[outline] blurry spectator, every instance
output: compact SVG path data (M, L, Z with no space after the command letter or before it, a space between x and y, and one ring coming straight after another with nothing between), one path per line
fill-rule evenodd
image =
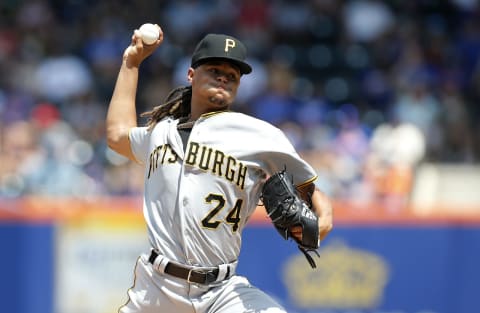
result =
M385 205L385 209L394 210L405 209L409 203L410 192L412 191L414 174L416 167L424 160L426 149L426 143L425 136L417 126L406 123L396 125L384 124L380 125L375 131L372 136L369 154L365 159L364 168L364 172L365 182L372 187L373 196L372 200Z
M175 1L169 1L163 15L166 23L165 29L176 42L185 44L192 41L193 38L206 31L209 22L214 11L212 9L212 5L209 1L191 0L179 0Z
M303 127L294 121L289 121L287 120L278 125L278 126L285 134L287 138L291 141L292 145L296 148L300 148L304 151L304 141L305 131Z
M249 46L250 55L262 55L270 48L272 39L271 36L272 27L271 18L272 18L271 5L272 1L266 0L246 0L244 1L237 1L238 9L237 8L238 13L236 17L236 29L240 36L242 36L246 45ZM254 67L256 70L256 65Z
M24 120L34 105L35 99L32 95L20 91L16 91L8 90L2 91L0 88L0 92L2 92L0 100L1 101L0 108L0 122L7 124L16 121Z
M144 175L143 169L136 164L126 160L122 163L114 166L109 166L105 169L104 186L109 195L122 196L139 196L143 193ZM114 153L113 151L108 153Z
M310 19L311 13L307 1L282 0L284 1L273 1L271 8L271 17L270 22L273 27L274 34L278 36L279 42L286 41L290 43L298 42L304 40L308 33L308 29L307 24Z
M347 33L354 41L367 42L373 41L394 26L395 18L389 7L381 1L373 0L356 0L354 1L349 1L344 5L343 20L345 23L345 28Z
M340 155L345 155L352 158L357 162L361 162L364 158L368 150L369 140L368 135L360 121L358 109L354 106L350 104L340 106L342 107L335 111L335 124L337 131L335 140L336 144L332 148Z
M313 95L308 99L295 108L294 118L304 129L302 149L318 149L323 150L328 148L333 136L334 131L329 123L327 123L327 119L332 109L329 103L318 92L317 95Z
M439 127L439 114L440 106L438 101L433 95L429 94L426 88L420 84L418 84L411 89L400 95L394 105L393 112L394 120L398 123L410 123L419 128L427 139L427 150L431 153L438 156L440 146L441 144L441 133Z
M357 186L362 183L362 170L363 164L369 149L369 138L359 118L358 110L353 105L344 105L334 112L335 137L333 139L329 148L333 152L335 159L334 174L341 184L342 188L339 192L338 196L345 198L350 198L355 197Z
M17 197L28 193L28 188L25 175L29 175L29 171L37 165L36 161L42 152L41 148L38 144L37 135L32 124L22 121L16 121L4 126L4 131L1 132L0 161L0 196L11 197Z
M118 58L123 52L123 47L125 46L123 33L128 30L124 20L111 18L107 17L99 20L92 19L92 23L88 29L88 35L85 41L81 45L81 52L83 57L88 63L95 78L95 89L98 93L100 98L108 99L114 84L118 70Z
M239 2L237 21L237 23L242 32L250 34L254 34L258 32L265 32L270 25L270 17L272 14L270 6L271 5L270 1L266 0L246 0Z
M16 21L18 26L22 28L34 30L35 29L39 29L47 26L54 21L54 13L52 9L49 5L48 1L35 0L31 1L26 1L21 4L18 11Z
M92 179L82 171L82 167L92 156L89 144L79 140L72 127L60 119L60 115L51 104L41 104L32 112L31 127L35 127L35 131L38 136L38 142L41 147L35 157L27 160L31 162L22 162L17 170L18 174L22 176L25 182L25 193L47 196L64 196L87 197L95 194L101 191Z
M468 106L469 121L472 126L471 131L471 136L473 137L474 145L474 159L473 161L478 163L480 158L480 134L480 123L478 122L480 118L480 106L477 104L480 103L480 66L478 66L475 73L471 83L471 87L468 92L469 98L465 101L469 101Z
M371 69L373 70L366 71L359 81L359 84L361 89L361 94L364 98L366 102L365 108L370 109L377 110L384 113L388 110L388 104L393 100L394 92L393 86L392 86L388 76L386 73L378 69Z
M471 122L465 101L463 96L460 92L459 80L446 74L440 93L440 101L442 113L440 119L441 124L440 126L443 136L441 151L442 151L438 157L439 160L445 162L462 162L469 163L474 161L474 140L473 135L475 132Z
M93 79L90 68L83 60L76 56L68 55L63 56L57 56L45 59L39 66L34 74L35 78L36 90L41 96L50 101L60 103L71 98L87 92L93 87Z
M293 115L298 104L298 102L290 93L294 75L288 66L278 63L271 62L268 67L268 78L269 76L268 86L264 93L255 99L250 104L250 111L252 114L277 126L290 119Z
M293 142L316 166L320 177L318 184L331 195L352 197L362 202L388 193L385 188L404 190L413 167L403 167L370 149L369 140L378 141L378 137L391 138L380 141L392 142L399 127L407 124L422 132L425 150L421 160L437 162L459 162L478 163L480 156L480 108L480 23L478 19L478 1L464 0L413 2L387 2L375 0L297 2L292 0L226 1L219 2L192 0L124 3L104 2L58 2L35 0L1 3L0 41L0 196L15 196L33 194L78 196L80 189L86 197L102 191L108 194L127 195L139 194L141 190L135 166L128 163L118 166L122 161L109 153L103 138L105 109L118 69L117 56L122 53L125 42L122 34L146 21L161 22L169 39L164 50L142 65L145 79L138 84L137 110L143 111L159 103L173 87L186 84L185 74L191 60L185 57L194 47L188 46L189 38L202 36L207 32L227 32L242 39L248 46L250 62L256 64L254 72L243 80L234 109L260 117L283 128ZM71 181L77 179L78 191L73 191Z
M390 118L394 125L405 123L409 123L414 125L419 128L426 140L426 159L432 160L440 158L441 153L442 133L440 126L441 105L435 92L438 85L438 70L435 66L431 66L432 60L426 58L426 52L423 48L414 28L408 28L402 34L404 41L399 54L399 58L393 65L390 73L394 84L395 91L394 98L389 110ZM442 59L436 60L441 63Z
M403 92L397 95L396 101L393 106L393 119L398 122L405 123L411 123L419 127L426 136L433 135L432 133L438 125L436 124L438 121L440 106L438 100L429 91L426 85L423 82L420 81L414 82Z
M93 143L103 140L104 134L104 116L106 116L106 108L95 98L95 94L92 92L88 92L71 98L68 104L62 107L62 115L65 121L73 128L80 138L91 141Z
M267 70L264 64L256 59L252 58L248 58L247 60L254 70L249 75L241 76L241 84L237 92L236 103L234 109L241 111L246 111L249 113L248 107L251 101L265 93L268 83L269 78Z

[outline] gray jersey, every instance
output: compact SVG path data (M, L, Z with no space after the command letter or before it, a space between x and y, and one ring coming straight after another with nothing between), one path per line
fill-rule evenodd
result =
M185 148L177 128L178 120L167 118L161 121L149 132L146 127L131 128L129 136L133 153L138 161L145 165L144 213L152 246L169 259L185 264L200 266L214 266L235 261L239 256L241 244L241 233L249 218L257 206L263 182L270 175L285 168L292 174L295 185L301 185L313 181L316 177L314 169L302 160L282 131L268 123L241 113L229 112L218 112L202 115L195 123Z

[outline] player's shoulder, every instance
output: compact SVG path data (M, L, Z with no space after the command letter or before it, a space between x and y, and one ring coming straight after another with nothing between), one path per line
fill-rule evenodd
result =
M259 128L265 131L269 131L276 132L280 131L280 129L268 122L258 118L241 112L231 111L227 111L222 114L224 119L228 120L229 123L233 124L237 124L248 127L253 128Z
M253 123L264 124L272 126L272 125L265 121L251 115L246 114L241 112L229 111L228 113L233 117L236 119L240 119L252 122Z
M167 116L158 121L150 130L162 130L178 123L178 120L177 120L170 116Z

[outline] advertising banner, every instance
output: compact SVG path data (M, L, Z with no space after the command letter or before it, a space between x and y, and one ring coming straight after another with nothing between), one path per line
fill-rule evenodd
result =
M381 209L349 210L337 205L335 229L321 245L319 251L320 257L313 256L318 268L312 269L293 241L284 241L266 217L263 209L257 211L244 231L242 251L240 255L238 274L245 276L255 285L275 298L291 313L469 313L480 312L480 216L414 215L412 211L390 212ZM38 201L15 205L16 210L3 210L0 216L0 241L6 257L0 259L3 282L0 295L6 304L5 311L21 313L98 313L115 312L127 299L127 290L132 285L135 261L139 254L150 249L145 225L138 200L118 199L85 204L74 202L55 202L39 205Z
M321 246L319 258L315 257L318 269L312 269L293 241L285 241L279 237L275 230L267 225L257 225L246 230L244 237L244 248L238 271L249 278L250 282L273 296L292 313L467 313L478 312L480 308L480 269L480 227L427 226L375 226L337 227L334 232Z
M133 284L134 276L133 272L136 260L141 252L149 251L149 246L146 231L141 214L127 214L120 212L109 214L93 214L71 220L65 221L57 227L56 236L56 262L55 305L57 313L106 313L117 312L118 308L127 301L127 291Z

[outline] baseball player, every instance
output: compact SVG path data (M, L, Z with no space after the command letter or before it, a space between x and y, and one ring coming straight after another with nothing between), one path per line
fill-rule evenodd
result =
M129 301L118 310L122 313L141 312L286 312L283 308L265 293L251 285L247 279L235 273L241 246L242 231L258 204L262 186L268 176L285 168L289 170L302 193L309 197L318 216L319 240L323 239L332 229L332 211L329 200L312 184L316 177L314 169L301 159L283 133L277 128L265 122L229 109L235 98L242 75L250 73L252 69L246 62L246 49L242 42L231 36L210 33L200 41L192 55L191 66L186 74L189 85L173 90L162 104L145 113L149 120L145 126L137 126L135 103L140 64L160 46L163 40L163 33L160 28L160 36L152 46L143 44L138 29L133 32L130 46L126 48L107 114L106 123L108 145L117 152L145 166L145 181L143 210L152 249L140 256L135 267L134 284L128 291ZM291 236L302 237L302 228L290 228Z

